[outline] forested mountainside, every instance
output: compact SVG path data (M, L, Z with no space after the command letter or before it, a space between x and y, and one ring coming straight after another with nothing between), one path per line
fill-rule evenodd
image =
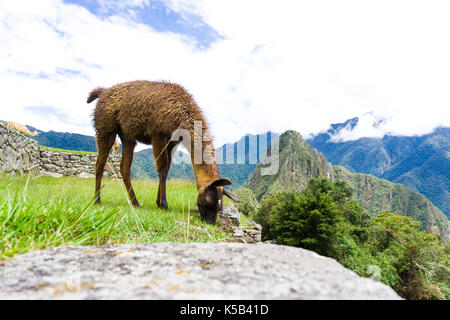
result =
M448 218L424 196L400 184L394 183L366 174L353 173L341 167L334 166L327 161L324 156L307 144L298 132L288 131L281 135L278 142L280 147L279 158L280 169L276 175L261 175L260 169L263 165L259 164L249 179L247 187L253 191L257 199L261 199L271 194L283 191L302 191L311 177L325 177L331 180L342 180L347 182L352 189L354 199L366 210L372 214L387 210L409 216L419 221L424 229L431 231L437 228L443 233L448 234Z
M342 130L352 130L358 123L358 118L354 118L340 124L333 124L328 131L314 136L306 141L320 152L334 165L340 165L353 172L367 173L394 182L403 184L424 195L445 214L450 218L450 128L436 128L432 133L421 136L398 136L386 135L382 138L362 138L350 141L340 141L336 138Z

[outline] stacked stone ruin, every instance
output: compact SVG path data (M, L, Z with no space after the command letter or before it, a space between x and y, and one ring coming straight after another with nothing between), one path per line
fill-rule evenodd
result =
M43 175L56 177L69 176L75 176L83 178L94 177L95 171L96 154L66 152L52 151L39 146L36 141L14 130L8 128L0 123L0 172L6 173L11 175L20 174L25 174L33 170L37 171L39 175ZM121 156L111 154L105 169L104 176L121 178L120 171L120 164Z
M256 243L261 242L262 226L252 221L247 222L246 226L241 226L240 221L240 213L236 208L232 206L228 206L223 208L219 213L219 220L221 224L227 225L231 227L232 237L231 239L225 239L226 242Z

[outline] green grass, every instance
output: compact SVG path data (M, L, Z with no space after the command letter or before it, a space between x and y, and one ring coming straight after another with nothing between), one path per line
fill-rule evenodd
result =
M103 178L102 205L92 203L95 179L83 179L72 177L53 178L48 176L29 180L27 176L15 177L0 176L0 260L41 248L72 245L99 245L125 243L139 243L168 241L173 242L208 242L230 237L218 224L210 225L200 220L199 214L188 210L196 205L197 189L193 183L179 180L172 180L167 182L167 197L169 211L158 209L155 203L158 183L152 180L134 181L134 190L143 208L135 208L130 205L122 181Z
M50 151L60 152L64 152L76 154L97 154L97 152L82 151L72 150L67 150L58 148L43 146L40 145L39 147Z

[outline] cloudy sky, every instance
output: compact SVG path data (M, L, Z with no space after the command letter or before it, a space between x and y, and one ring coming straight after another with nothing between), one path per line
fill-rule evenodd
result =
M423 1L361 1L272 1L132 0L113 1L95 0L40 0L36 1L2 0L0 4L0 119L17 121L44 130L66 131L94 135L90 116L95 104L86 104L86 98L91 89L98 86L108 87L117 83L132 80L166 80L182 84L195 98L207 118L217 146L237 139L247 133L260 133L270 130L278 132L293 128L305 136L328 129L330 123L342 122L357 115L364 119L349 137L380 136L387 132L404 135L428 133L438 126L450 126L450 1ZM371 125L380 119L385 121L375 129Z

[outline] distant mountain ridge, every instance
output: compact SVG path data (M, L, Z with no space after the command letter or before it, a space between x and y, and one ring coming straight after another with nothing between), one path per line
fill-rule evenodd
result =
M362 207L370 213L375 214L383 210L387 210L409 216L421 222L422 228L431 231L438 229L441 235L448 235L448 218L424 196L400 184L391 182L366 174L353 173L342 167L331 165L322 154L308 145L298 132L290 130L282 134L277 142L279 146L279 171L274 175L261 175L260 169L264 166L259 164L250 178L246 186L253 191L257 199L262 199L271 194L283 191L302 191L311 177L326 177L332 180L342 180L347 182L354 192L354 200L360 203Z
M423 194L428 198L450 218L450 128L443 127L437 128L431 133L423 136L398 136L386 135L382 138L362 138L351 141L338 142L333 139L344 128L349 131L358 124L358 118L354 118L340 124L332 124L327 132L318 134L305 141L322 153L332 164L342 166L353 172L367 173L394 182L403 184L414 190Z
M233 183L229 188L233 190L246 183L249 177L255 169L259 159L263 157L267 151L267 147L271 145L272 141L276 140L280 135L276 133L269 132L264 134L256 135L247 134L234 143L226 144L216 149L216 157L221 175L222 177L230 179ZM140 179L150 178L154 180L158 178L154 161L152 147L135 153L132 168L132 177ZM169 179L181 178L193 181L195 180L189 155L177 150L177 157L179 161L173 161L169 171Z
M65 132L47 131L49 132L41 132L36 136L31 138L35 139L39 144L39 145L69 150L82 151L96 152L97 151L95 139L94 137L85 135Z
M267 151L267 147L270 146L271 142L278 138L279 134L271 132L257 135L248 134L244 136L236 142L223 145L216 149L216 157L219 163L219 169L222 176L230 179L233 183L230 187L234 189L239 187L247 182L248 178L254 170L259 160ZM50 131L46 132L38 129L31 126L27 126L30 130L40 132L37 136L32 138L36 140L40 145L50 147L69 150L97 152L95 140L93 136L63 132ZM151 145L149 148L135 152L132 167L132 178L137 179L158 179ZM169 173L168 179L187 179L193 181L195 180L189 155L177 150L177 161L173 161Z

